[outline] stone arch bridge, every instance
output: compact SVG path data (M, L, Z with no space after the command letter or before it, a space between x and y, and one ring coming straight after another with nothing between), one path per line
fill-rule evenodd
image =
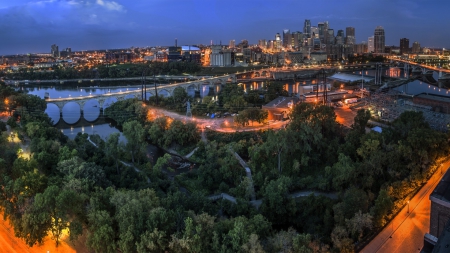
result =
M81 113L83 112L84 106L88 101L92 100L96 100L99 104L100 109L102 110L104 106L106 100L110 98L115 98L119 101L129 98L135 98L142 99L143 90L139 89L128 91L124 91L116 93L109 93L98 95L81 96L77 97L59 98L52 98L46 99L47 104L55 104L59 109L61 115L62 110L67 103L72 102L77 103L80 107ZM224 85L228 82L236 82L236 74L229 74L222 76L206 78L201 80L184 82L181 83L169 84L157 86L158 93L162 91L166 91L171 97L175 89L180 87L188 91L189 89L197 91L201 91L202 87L205 85L209 85L210 87L214 87L218 85ZM146 94L150 92L151 96L155 96L155 91L152 84L147 84Z

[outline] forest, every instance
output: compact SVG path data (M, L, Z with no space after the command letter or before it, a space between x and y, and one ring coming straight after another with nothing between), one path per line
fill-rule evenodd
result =
M104 140L95 135L79 134L74 140L70 140L54 127L45 113L45 101L33 96L16 91L2 84L0 88L0 109L14 112L7 123L18 136L22 143L11 142L4 123L0 123L0 210L13 226L15 235L31 246L40 243L49 234L57 244L64 238L79 240L81 234L86 235L86 245L94 252L306 252L354 252L361 248L373 234L378 232L434 172L444 160L450 149L448 134L432 130L419 112L407 111L381 132L365 132L370 113L360 109L350 130L339 124L332 107L303 103L297 104L291 112L289 125L284 129L253 132L220 133L206 130L204 140L201 132L194 123L185 123L165 117L154 119L149 116L149 108L157 105L151 100L149 106L142 106L142 101L130 100L120 101L107 108L104 113L118 123L128 141L122 144L117 133ZM193 110L207 111L207 106L231 109L240 112L254 106L239 88L226 87L218 96L218 102L196 103ZM171 155L165 154L153 162L147 157L147 144L174 149L183 153L198 148L190 159L196 166L181 172L171 164ZM172 103L181 109L186 97L182 93L179 97L160 102L168 108ZM252 177L247 176L235 153L249 165ZM27 160L20 151L22 145L28 145L31 156ZM231 198L212 198L218 195ZM281 89L272 95L280 95Z

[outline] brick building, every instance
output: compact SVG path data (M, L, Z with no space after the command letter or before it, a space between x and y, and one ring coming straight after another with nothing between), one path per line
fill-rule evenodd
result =
M431 106L435 112L436 111L446 113L450 113L450 98L445 96L429 94L425 93L421 93L413 97L413 103L427 106Z
M439 237L450 218L450 171L448 171L436 187L430 196L431 205L430 222L430 234L436 237Z

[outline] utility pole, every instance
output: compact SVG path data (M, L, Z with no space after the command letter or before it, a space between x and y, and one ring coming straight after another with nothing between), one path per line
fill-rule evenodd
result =
M192 114L189 100L186 102L187 106L186 117L192 117Z

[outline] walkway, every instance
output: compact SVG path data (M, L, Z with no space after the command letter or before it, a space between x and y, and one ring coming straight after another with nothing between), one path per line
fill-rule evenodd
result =
M325 193L317 191L314 191L306 190L304 191L300 191L289 194L290 197L293 198L306 197L310 195L319 196L323 196L327 197L331 199L336 199L339 197L334 193ZM216 200L221 198L229 201L236 204L237 202L236 198L226 193L222 193L214 195L208 197L208 199L212 200ZM263 199L259 199L257 200L248 201L257 209L259 209L259 208L262 203Z
M393 253L418 252L423 247L424 235L429 232L431 203L429 197L435 187L445 173L450 164L450 160L441 166L442 168L436 172L420 190L400 212L361 252L366 253L373 253L377 252L382 253Z

